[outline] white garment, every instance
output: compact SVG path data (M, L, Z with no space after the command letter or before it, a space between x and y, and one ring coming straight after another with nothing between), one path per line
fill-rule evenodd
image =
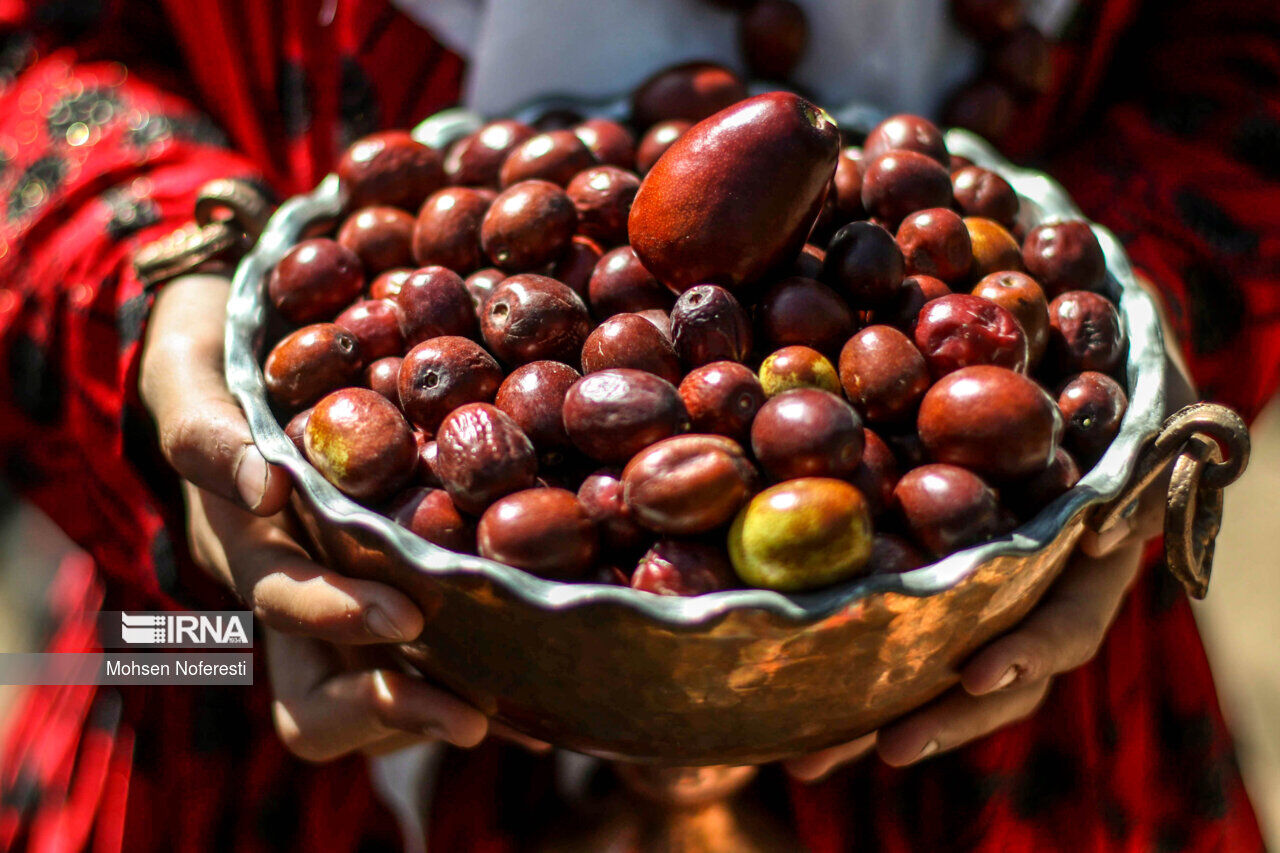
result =
M700 0L392 0L394 4L468 61L463 103L484 115L499 116L536 97L548 94L621 95L658 69L686 60L709 59L742 70L736 39L736 14ZM825 107L860 101L887 111L936 115L945 95L975 74L981 52L950 23L947 0L796 0L805 10L810 26L810 44L794 78ZM419 746L371 760L374 786L399 819L409 853L423 851L424 816L420 811L438 770L439 746ZM1061 32L1077 0L1027 0L1029 18L1051 36ZM558 752L560 775L579 794L592 762L583 757Z
M463 103L483 114L497 116L537 96L556 93L596 96L620 95L658 69L688 59L710 59L742 70L736 39L736 13L700 0L392 0L399 8L469 60ZM856 100L890 111L935 115L947 93L973 76L982 55L950 22L947 0L796 0L805 10L810 26L810 44L793 77L823 105L834 106ZM1060 32L1076 0L1029 0L1029 18L1051 35Z

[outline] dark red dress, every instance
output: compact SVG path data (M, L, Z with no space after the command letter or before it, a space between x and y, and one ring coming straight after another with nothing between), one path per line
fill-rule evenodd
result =
M188 219L195 188L213 176L256 176L282 196L312 187L347 142L375 128L405 126L456 100L462 63L383 0L95 0L0 0L0 452L5 477L63 527L90 555L67 563L56 589L54 649L76 650L93 644L92 611L227 601L191 568L182 533L181 502L136 395L137 361L149 303L127 265L131 250ZM1270 0L1094 0L1083 3L1056 55L1061 86L1032 107L1007 146L1057 174L1090 216L1116 230L1165 296L1204 394L1255 415L1280 380L1280 6ZM817 786L777 783L779 803L814 850L1258 850L1262 841L1238 773L1189 606L1162 571L1146 570L1093 663L1058 680L1038 715L964 749L901 771L866 761ZM25 693L0 758L0 848L126 850L374 850L398 844L395 822L373 794L360 757L314 767L289 758L271 732L265 675L254 689L39 688ZM518 848L515 815L537 795L549 766L496 745L450 757L431 827L433 850Z

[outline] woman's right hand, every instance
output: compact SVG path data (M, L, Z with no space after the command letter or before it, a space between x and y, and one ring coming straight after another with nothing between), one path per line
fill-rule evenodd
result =
M282 514L292 489L287 471L268 464L255 447L244 415L227 388L223 375L223 338L229 281L219 276L195 275L173 280L157 297L144 346L139 383L143 400L156 421L162 452L185 481L189 541L195 561L239 595L268 629L267 656L275 694L275 719L283 741L299 756L319 761L353 751L432 737L466 747L478 743L488 731L488 718L457 698L391 668L370 665L370 658L351 647L385 643L413 640L423 629L423 615L410 599L387 585L342 576L314 563L289 533Z

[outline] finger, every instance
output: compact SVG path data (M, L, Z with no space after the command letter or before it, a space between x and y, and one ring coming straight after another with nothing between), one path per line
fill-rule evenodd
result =
M371 581L346 577L326 569L311 561L305 551L273 520L256 517L219 496L188 486L193 548L199 559L231 586L269 628L345 644L407 642L419 636L425 623L421 612L411 599L389 586Z
M553 748L550 743L537 739L522 733L501 722L490 720L489 725L489 733L518 745L532 752L538 754L549 752Z
M1077 553L1064 573L1039 606L1010 633L994 641L975 655L961 670L961 684L968 693L978 696L1028 683L1038 682L1078 667L1094 657L1139 567L1142 547L1140 543L1132 542L1106 557L1096 558Z
M416 678L387 669L341 671L334 657L321 642L267 631L268 669L274 690L273 717L281 739L294 755L313 761L325 761L403 734L443 740L461 747L476 746L487 734L487 718L455 697Z
M783 767L792 777L802 781L811 782L820 780L837 767L861 758L874 749L876 741L876 733L872 732L852 741L783 762Z
M955 689L929 706L879 731L876 745L881 759L893 766L905 766L941 752L948 751L1029 716L1036 710L1046 694L1048 682L1037 682L988 696L976 697Z
M184 479L240 504L259 515L272 515L286 506L291 484L285 470L269 465L254 444L245 417L226 386L223 369L223 338L229 282L219 276L193 276L175 280L161 292L150 320L140 373L140 391L156 422L161 448L166 458Z

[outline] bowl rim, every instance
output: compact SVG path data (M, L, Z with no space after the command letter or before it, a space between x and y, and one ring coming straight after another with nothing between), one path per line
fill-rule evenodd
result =
M313 222L339 215L347 203L337 175L327 175L312 192L292 197L277 209L254 247L236 267L228 303L224 361L228 386L245 412L253 438L266 460L289 470L296 491L326 523L361 529L372 535L406 565L436 577L469 576L485 580L525 604L550 611L601 605L621 606L671 629L703 628L737 611L760 611L793 623L816 623L874 594L891 592L922 598L950 591L991 559L1032 555L1048 546L1078 514L1117 496L1130 479L1141 450L1163 421L1165 357L1162 329L1155 301L1136 279L1122 244L1107 228L1090 222L1105 255L1112 294L1119 295L1119 308L1129 342L1126 370L1130 401L1118 435L1097 464L1075 486L1010 533L902 574L866 576L812 592L788 594L764 589L729 590L692 597L663 596L614 585L551 581L488 559L451 552L430 543L377 512L357 504L328 482L298 451L271 410L257 354L267 322L266 276ZM945 135L950 150L1004 176L1022 200L1020 223L1026 226L1067 219L1086 220L1062 187L1046 174L1013 165L980 137L962 129L949 129ZM454 107L426 119L412 132L419 141L440 148L482 125L479 115ZM832 112L843 126L864 133L885 116L880 110L859 103Z

